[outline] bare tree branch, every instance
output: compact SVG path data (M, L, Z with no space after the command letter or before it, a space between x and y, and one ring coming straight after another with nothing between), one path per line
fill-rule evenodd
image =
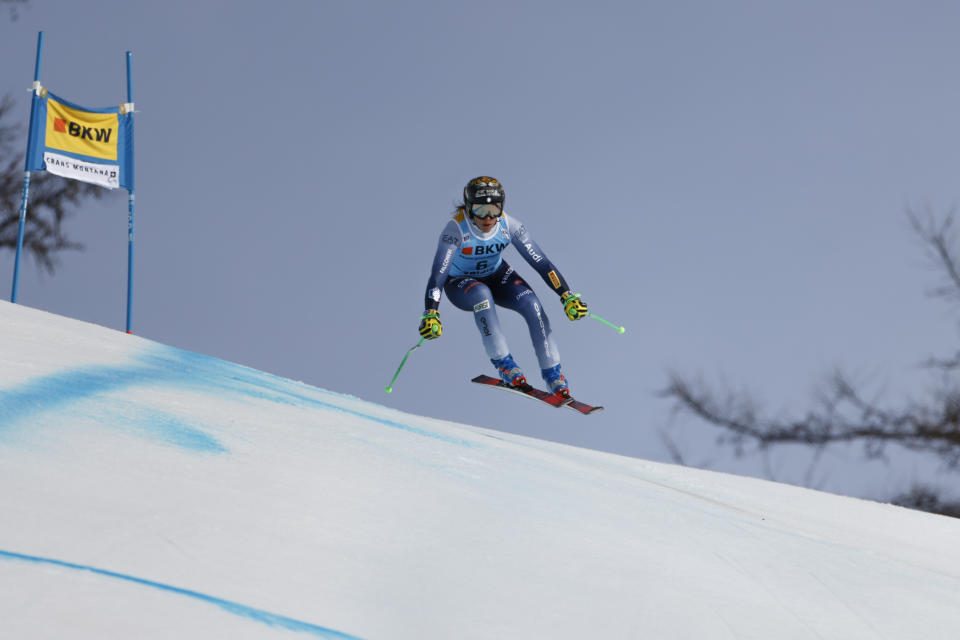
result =
M703 383L695 383L677 374L672 374L668 386L661 394L676 401L678 408L714 425L725 428L735 436L730 441L742 451L744 441L754 441L762 448L785 443L797 443L818 447L836 443L863 441L867 458L882 458L887 444L894 443L913 451L928 451L937 454L950 470L960 468L960 393L957 389L941 388L932 396L930 405L911 403L901 410L886 410L864 400L845 376L838 373L833 376L831 392L801 418L780 420L759 417L755 409L756 403L750 395L728 395L719 401Z
M828 377L826 385L811 409L798 418L773 418L764 416L755 397L749 393L716 393L709 385L675 372L668 373L668 383L661 395L674 401L674 411L691 415L723 430L722 442L734 446L737 454L742 456L748 444L756 445L761 452L772 445L795 443L812 447L818 457L828 445L856 442L862 443L866 459L885 459L886 448L891 445L937 456L947 471L960 472L960 389L955 373L960 367L960 351L948 356L927 358L925 365L938 375L923 401L907 400L895 409L865 398L859 386L840 370ZM952 303L960 301L960 260L953 210L940 220L928 210L923 215L907 211L910 226L922 242L928 258L944 280L931 294ZM903 503L920 508L937 503L938 512L960 512L959 506L935 502L940 498L929 488L916 489L899 497ZM680 452L670 452L675 459L682 459Z
M16 22L20 17L19 9L28 6L28 0L0 0L0 4L8 7L10 19L12 22Z
M90 184L61 178L42 171L31 175L28 215L25 219L23 248L49 273L53 273L57 263L56 254L64 250L81 250L83 246L68 239L62 224L76 207L90 198L100 199L108 193L106 189ZM6 124L2 121L8 116L14 105L13 100L7 95L0 103L0 201L0 248L15 249L17 244L24 172L23 163L24 155L13 150L14 142L19 139L23 128L18 124Z
M890 501L895 505L953 517L960 517L960 502L944 500L936 489L918 484L906 493L897 496Z

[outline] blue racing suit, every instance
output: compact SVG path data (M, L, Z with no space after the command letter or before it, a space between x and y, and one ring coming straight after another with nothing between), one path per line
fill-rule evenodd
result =
M567 282L531 237L520 221L504 214L490 232L484 234L474 225L461 206L446 225L440 236L425 294L425 310L437 309L444 291L456 308L472 312L488 356L492 361L506 356L510 351L500 327L495 307L497 305L520 313L526 321L541 370L550 368L561 362L551 331L549 321L535 292L502 258L502 253L511 243L530 265L558 295L569 290Z

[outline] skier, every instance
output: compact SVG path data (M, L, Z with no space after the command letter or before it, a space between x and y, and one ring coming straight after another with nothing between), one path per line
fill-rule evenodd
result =
M571 321L587 317L588 308L578 294L572 293L564 278L535 242L520 221L504 213L505 192L501 183L492 177L482 176L469 181L463 191L463 201L442 231L426 289L425 308L419 327L420 335L427 339L437 339L443 332L438 310L443 291L457 308L472 312L486 352L503 382L509 386L523 387L527 384L525 376L512 357L498 320L496 305L518 312L525 318L547 390L563 398L570 398L569 386L561 370L559 353L552 335L549 321L535 292L502 258L502 253L511 243L561 299L565 313Z

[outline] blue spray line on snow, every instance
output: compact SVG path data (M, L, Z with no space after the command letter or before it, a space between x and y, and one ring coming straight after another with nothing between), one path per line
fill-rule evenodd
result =
M346 414L418 435L472 448L475 444L467 440L448 436L318 399L313 396L320 394L331 397L347 397L336 393L302 385L287 379L215 358L171 347L160 347L153 352L143 355L140 359L153 369L161 372L180 371L163 383L198 390L212 390L228 395L237 395L286 405L324 409Z
M340 412L419 435L469 447L475 446L473 442L444 435L316 398L320 394L336 397L341 395L295 383L289 380L214 358L170 347L159 346L136 357L132 364L117 366L97 365L59 372L29 380L18 387L0 390L0 438L4 429L28 417L54 410L61 410L71 404L112 392L141 387L151 388L170 387L245 397L293 406L303 406ZM203 425L191 425L174 416L152 411L133 420L122 420L128 428L133 427L165 442L197 451L212 453L221 453L227 451L217 439L203 431Z
M14 389L0 390L0 438L4 429L24 419L49 411L61 410L77 402L113 391L149 384L156 378L141 367L119 367L95 366L57 373L32 379ZM122 422L126 428L180 447L200 452L221 453L227 450L217 439L203 431L201 426L189 424L179 417L140 407L134 419L116 419L111 422ZM106 413L96 417L103 424L110 424L110 414Z
M53 566L90 573L124 581L188 597L214 605L232 614L274 627L300 632L308 633L321 638L352 640L361 640L355 636L338 631L227 600L190 590L103 569L63 561L0 550L0 558L5 559Z

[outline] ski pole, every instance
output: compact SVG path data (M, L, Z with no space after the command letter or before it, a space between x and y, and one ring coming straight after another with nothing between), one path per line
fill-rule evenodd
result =
M426 338L421 338L419 342L407 351L391 381L385 388L385 392L389 394L392 393L393 385L398 377L408 358L412 352L423 344Z
M624 334L626 330L624 326L619 326L604 319L592 313L588 313L587 315L592 318L608 326L617 330L618 334Z

